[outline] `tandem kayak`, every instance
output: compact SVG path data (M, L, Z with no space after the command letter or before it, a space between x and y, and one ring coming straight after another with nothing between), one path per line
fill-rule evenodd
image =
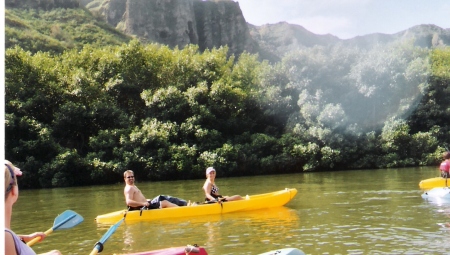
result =
M188 254L197 255L208 255L208 254L205 249L201 247L189 246L184 246L182 247L175 247L157 250L142 252L127 254L122 254L125 255L184 255Z
M431 178L420 181L419 185L420 189L425 190L429 190L433 188L440 187L446 187L446 179L441 177L433 177L435 178ZM450 185L450 180L448 180L448 185Z
M298 249L294 248L283 248L285 249L281 249L270 251L265 253L259 254L257 255L304 255L306 254L302 251Z
M158 209L138 211L133 211L121 210L97 216L95 219L97 223L107 223L105 224L115 223L123 218L124 214L126 213L125 221L157 220L171 218L186 217L207 215L231 213L232 212L240 212L261 209L283 206L293 199L297 192L296 188L286 188L286 189L269 193L260 194L248 196L244 200L207 204L202 204L194 206L187 206L171 208Z
M447 187L437 187L425 192L422 194L422 198L427 199L434 200L432 199L442 200L446 200L450 201L450 189Z

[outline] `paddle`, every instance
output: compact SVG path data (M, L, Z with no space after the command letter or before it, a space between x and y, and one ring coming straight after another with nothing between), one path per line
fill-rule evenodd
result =
M95 245L94 248L90 254L91 255L95 255L102 251L103 250L103 246L104 244L107 240L115 231L120 225L124 220L126 216L127 212L126 210L124 216L119 222L118 222L114 225L109 228L109 229Z
M447 181L449 173L450 172L446 172L445 175L445 185L448 189Z
M75 212L71 210L67 210L55 218L53 226L45 232L46 236L50 235L54 230L61 229L66 229L71 228L77 225L82 222L84 220L82 216ZM26 244L30 247L41 239L40 237L36 237Z
M140 216L142 216L142 214L143 210L144 210L148 207L144 206L140 209Z

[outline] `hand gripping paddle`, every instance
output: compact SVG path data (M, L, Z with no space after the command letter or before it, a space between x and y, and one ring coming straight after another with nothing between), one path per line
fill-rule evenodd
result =
M50 235L54 230L61 229L66 229L71 228L77 225L82 222L84 220L82 216L75 212L71 210L67 210L55 218L53 226L45 232L46 236ZM40 237L36 237L27 243L28 246L31 246L37 242L41 239Z

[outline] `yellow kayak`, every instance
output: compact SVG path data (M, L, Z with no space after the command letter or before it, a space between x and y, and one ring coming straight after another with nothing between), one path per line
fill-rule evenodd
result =
M209 204L202 204L194 206L187 206L171 208L158 209L138 211L132 211L122 210L101 215L98 215L95 219L97 223L115 223L122 219L125 213L127 213L124 221L160 220L159 219L208 215L247 211L283 206L293 199L297 192L295 188L291 189L287 188L286 189L274 192L248 196L243 200L226 202Z
M433 177L435 178L431 178L420 181L419 185L420 189L425 190L429 190L438 187L446 187L446 179L441 177ZM450 178L447 183L450 187Z

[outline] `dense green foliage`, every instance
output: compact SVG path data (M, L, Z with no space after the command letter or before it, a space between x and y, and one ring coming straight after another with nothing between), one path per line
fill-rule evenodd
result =
M90 46L66 51L59 55L40 52L33 54L18 47L6 51L6 157L24 170L21 186L28 188L53 187L113 183L119 181L124 170L132 168L140 179L154 180L203 178L206 166L214 165L225 176L251 175L316 170L399 167L437 164L450 136L447 121L449 113L449 49L426 50L413 47L411 43L396 44L367 51L339 48L316 48L294 52L275 65L259 61L256 55L244 54L236 58L227 56L227 47L201 53L192 45L180 50L154 44L146 45L133 41L128 44L99 48Z

